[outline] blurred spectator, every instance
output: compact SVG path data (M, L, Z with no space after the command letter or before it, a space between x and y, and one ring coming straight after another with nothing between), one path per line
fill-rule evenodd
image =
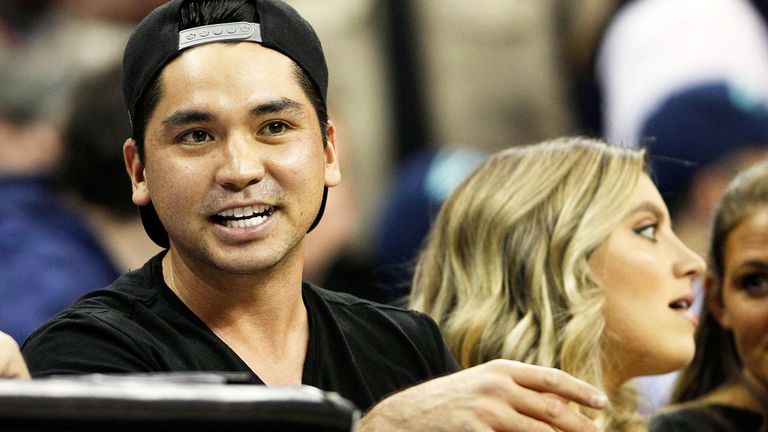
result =
M432 116L429 120L435 143L467 145L480 149L494 150L562 135L574 129L567 91L568 80L563 79L557 7L560 2L550 0L522 1L478 0L470 2L462 0L418 0L412 2L418 30L417 38L423 69L427 102L426 106Z
M641 145L640 131L647 116L663 100L676 91L703 82L722 81L731 83L764 100L768 99L768 33L764 16L754 6L750 0L630 0L625 3L609 22L603 39L600 43L597 61L597 77L602 99L602 133L609 141L620 144Z
M112 224L108 213L93 214L90 207L80 207L95 196L81 196L75 201L71 192L87 186L92 191L100 186L109 187L110 180L92 169L102 169L103 158L97 161L96 153L79 150L96 142L111 149L119 157L122 141L130 135L124 129L104 122L127 121L127 115L122 107L117 111L99 105L103 111L88 111L89 106L104 89L75 88L84 80L111 67L120 59L127 38L136 21L161 0L52 0L21 5L4 4L2 17L5 35L11 34L2 47L0 59L0 258L0 293L3 299L0 308L0 327L21 343L34 328L86 292L104 286L113 280L126 265L125 254L114 248L111 234L130 237L132 233L123 226L120 230L107 229ZM119 165L103 166L104 171L117 173L125 183L113 186L113 197L119 200L120 187L129 192L121 156ZM64 142L63 135L77 106L67 140L76 139L76 143ZM145 261L139 248L130 245L135 260ZM55 188L67 182L67 197L63 198ZM110 103L122 106L118 91ZM71 165L80 155L87 159L78 166ZM24 16L23 22L9 24L14 16ZM60 168L68 174L54 182ZM118 77L113 75L111 85L116 85ZM75 103L74 95L85 99ZM84 119L78 116L98 116ZM147 237L139 227L141 237Z
M707 227L726 186L736 173L763 158L768 152L768 104L746 91L726 82L718 81L692 85L672 93L654 109L644 121L641 131L642 140L652 155L650 162L653 168L660 192L669 204L671 216L676 223L676 229L686 244L702 256L706 256L709 239Z
M655 432L670 431L735 431L744 432L768 430L768 366L765 343L768 326L768 288L765 271L768 261L768 159L741 173L730 183L716 211L716 216L712 224L708 274L705 282L706 300L696 333L696 354L690 365L682 372L674 392L671 405L652 420L650 430Z
M58 187L63 195L93 231L110 260L120 273L140 267L153 255L161 250L145 233L138 211L131 198L132 193L130 179L126 173L122 151L122 144L132 133L122 98L120 83L120 65L116 64L105 71L86 76L76 88L71 115L66 126L64 136L65 148L55 178Z
M46 176L40 174L52 161L58 151L45 150L60 145L56 133L34 131L41 126L15 123L7 120L0 121L0 299L0 329L10 334L20 345L34 329L85 292L104 286L119 274L105 254L96 239L77 214L66 205L52 188ZM4 155L14 155L10 159Z
M35 22L28 25L23 38L18 40L0 59L0 90L7 100L15 100L18 105L34 105L38 107L40 117L60 128L67 117L73 89L83 75L106 68L120 60L127 39L136 22L162 0L52 0L35 17Z
M0 140L0 154L14 157L0 157L0 255L0 291L4 300L0 309L0 327L21 343L34 328L83 294L111 283L123 271L137 267L159 250L146 235L130 196L131 190L122 159L121 144L131 133L120 93L120 70L116 67L92 76L86 76L76 89L71 116L65 123L63 144L55 130L48 129L46 134L29 130L43 127L5 122L6 129L15 135L3 134ZM45 158L36 156L41 152L23 151L27 147L39 150L61 145L61 151L42 152Z
M57 129L40 120L5 120L4 134L0 134L0 292L4 300L0 309L0 327L21 343L32 330L86 292L106 286L124 270L137 267L158 250L146 235L130 198L130 186L122 159L121 144L131 134L120 94L119 69L115 67L97 76L84 76L82 84L76 88L71 118L64 121L63 142Z
M415 259L441 205L456 186L481 162L485 159L486 153L473 149L450 149L445 147L434 151L424 151L414 155L404 163L395 176L395 182L385 201L376 231L373 259L373 274L381 292L384 302L403 302L410 291L410 282Z

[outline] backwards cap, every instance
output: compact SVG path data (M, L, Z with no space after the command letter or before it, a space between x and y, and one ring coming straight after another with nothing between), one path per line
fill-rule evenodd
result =
M310 24L291 7L280 0L249 0L256 10L256 22L231 22L209 25L182 30L180 26L180 10L182 5L195 0L172 0L154 10L140 22L128 42L124 53L122 74L124 98L132 124L135 120L135 108L150 83L159 75L161 70L185 50L202 44L229 41L247 41L259 43L266 47L277 51L292 59L306 73L321 95L323 103L327 103L328 70L320 41ZM168 236L151 203L140 208L143 225L151 239L162 247L169 247ZM327 192L325 188L319 213L309 229L313 229L321 218L325 205Z

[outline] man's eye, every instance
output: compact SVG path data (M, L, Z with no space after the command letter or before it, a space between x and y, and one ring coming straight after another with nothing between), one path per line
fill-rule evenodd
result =
M185 134L181 136L179 141L184 144L191 144L191 145L203 143L208 141L212 139L212 138L208 133L203 130L195 130Z
M768 274L764 273L755 273L753 274L748 274L741 279L739 284L750 297L762 297L768 295Z
M634 231L638 234L652 241L656 241L656 232L658 225L656 224L651 224L636 228Z
M263 129L267 134L272 135L281 135L287 132L288 128L286 124L282 122L278 121L274 121L267 124Z

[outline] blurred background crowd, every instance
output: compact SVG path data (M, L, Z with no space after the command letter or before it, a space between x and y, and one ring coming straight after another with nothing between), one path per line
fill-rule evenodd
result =
M408 292L412 261L442 200L490 151L567 135L588 135L631 146L647 146L658 185L671 210L676 231L691 248L703 255L707 249L709 218L725 186L735 173L765 156L768 145L768 2L755 0L288 0L317 30L325 50L330 71L329 110L338 130L343 184L330 190L324 220L307 238L306 280L382 302L399 302ZM0 6L0 327L22 342L34 327L87 291L103 287L125 270L137 268L160 249L147 238L130 197L130 184L123 165L121 147L131 132L120 92L119 64L127 38L138 21L163 0L3 0ZM664 403L665 393L651 390L670 376L647 381L649 411Z

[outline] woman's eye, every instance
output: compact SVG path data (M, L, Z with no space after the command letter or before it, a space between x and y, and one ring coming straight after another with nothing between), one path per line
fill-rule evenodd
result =
M206 142L213 138L207 133L203 130L195 130L185 134L180 137L180 142L184 144L198 144Z
M267 124L263 129L267 134L272 135L281 135L287 132L288 128L286 124L282 122L278 121L274 121Z
M650 240L654 241L656 240L656 236L657 224L651 224L636 228L634 231L638 234Z
M768 295L768 274L764 273L756 273L752 274L748 274L741 279L739 284L744 291L751 297L762 297Z

